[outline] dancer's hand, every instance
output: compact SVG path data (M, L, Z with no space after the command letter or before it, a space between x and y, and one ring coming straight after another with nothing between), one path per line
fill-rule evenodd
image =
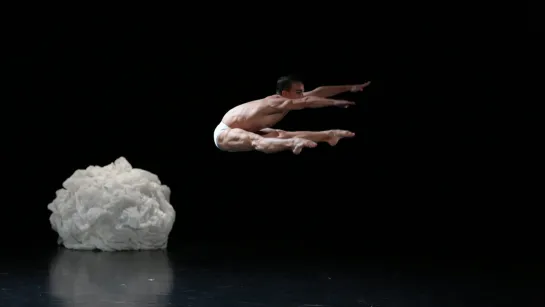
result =
M364 88L370 85L371 82L369 81L363 84L351 86L353 87L349 90L352 92L358 92L363 91Z
M334 102L334 106L345 108L347 108L352 105L355 105L355 103L351 101L341 100L335 100Z

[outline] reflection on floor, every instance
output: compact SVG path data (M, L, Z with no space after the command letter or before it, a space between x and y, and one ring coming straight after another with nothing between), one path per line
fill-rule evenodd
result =
M0 264L0 307L42 306L274 306L421 306L445 307L452 306L491 306L518 304L524 299L529 299L533 306L543 306L543 291L536 284L520 283L518 287L512 288L516 283L509 282L510 277L500 278L496 275L479 274L473 269L461 270L436 269L418 264L402 264L374 259L350 259L323 257L312 257L308 254L289 254L289 249L270 254L251 249L196 247L189 249L112 253L67 250L63 248L54 248L49 252L25 252L14 258L4 258Z

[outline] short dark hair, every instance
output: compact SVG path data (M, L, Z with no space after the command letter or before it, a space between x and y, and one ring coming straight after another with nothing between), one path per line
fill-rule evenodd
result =
M293 75L288 75L290 76L284 76L280 77L277 81L276 88L276 94L280 94L285 90L289 91L294 83L303 83L303 81L299 78L298 77Z

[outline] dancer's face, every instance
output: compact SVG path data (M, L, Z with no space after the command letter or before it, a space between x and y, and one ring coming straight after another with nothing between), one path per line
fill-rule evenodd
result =
M291 99L303 98L304 88L304 84L299 82L294 82L294 84L293 82L289 91L286 90L282 91L282 96Z

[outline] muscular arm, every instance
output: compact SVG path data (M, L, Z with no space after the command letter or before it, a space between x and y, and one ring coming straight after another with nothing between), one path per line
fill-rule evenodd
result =
M264 101L271 107L282 110L300 110L306 108L319 108L332 106L347 107L350 105L354 105L355 103L349 101L330 99L319 97L312 96L308 96L303 98L298 99L276 98L269 98Z
M363 88L367 87L371 82L367 82L363 84L351 85L328 86L322 86L315 89L309 92L304 92L304 96L331 97L349 91L355 92L363 90Z
M315 89L311 91L307 92L304 93L304 96L311 96L322 97L327 98L325 97L330 97L346 92L350 91L353 87L353 85L341 85L337 86L322 86Z

